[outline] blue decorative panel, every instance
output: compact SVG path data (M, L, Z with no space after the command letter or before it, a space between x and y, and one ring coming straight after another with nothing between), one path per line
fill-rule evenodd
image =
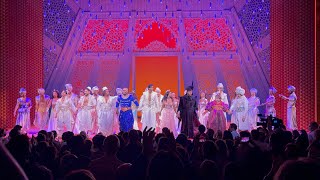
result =
M51 39L56 43L61 46L63 46L66 40L74 22L76 15L76 13L67 5L65 0L44 0L43 6L44 26L44 34Z
M271 53L270 49L271 49L269 45L268 47L263 50L262 51L258 53L258 57L260 61L260 64L268 81L270 80L270 51Z
M46 48L44 48L43 51L43 56L44 64L43 62L44 68L44 84L47 85L49 79L54 69L56 63L57 57L58 55L52 52L53 51Z
M253 45L259 42L259 40L265 37L266 36L270 33L270 0L251 0L246 3L238 13L239 18L241 22L251 44Z

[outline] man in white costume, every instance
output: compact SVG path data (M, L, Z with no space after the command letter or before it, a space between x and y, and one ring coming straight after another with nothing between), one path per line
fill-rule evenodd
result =
M107 87L103 87L102 89L103 93L103 96L99 96L97 99L97 106L96 106L98 118L98 132L104 133L102 134L106 136L114 134L113 133L114 121L114 117L116 109L116 106L117 96L111 96Z
M93 128L92 133L97 133L98 131L98 116L97 109L95 106L93 113ZM99 90L98 86L94 86L92 89L92 94L95 99L96 103L98 101L99 97L102 97L99 94Z
M257 89L253 88L250 89L251 96L252 97L248 98L248 104L249 108L248 110L248 114L247 118L250 124L250 130L254 129L257 127L257 123L259 120L259 116L258 118L259 111L258 107L260 106L260 101L259 97L256 96L257 92L258 92Z
M297 130L298 129L296 115L296 105L297 97L295 93L296 88L294 86L290 85L288 87L288 91L290 95L287 97L281 94L279 96L283 99L288 101L287 106L287 129L293 130Z
M93 113L95 110L96 105L96 101L94 97L90 93L92 88L88 87L84 90L85 95L79 99L78 108L79 110L77 116L77 122L79 126L79 131L83 131L87 132L92 130L93 129L92 125L93 117Z
M149 85L148 86L148 90L145 92L143 94L140 99L140 105L138 110L141 111L142 111L142 119L141 117L142 123L142 129L146 128L144 127L152 128L150 127L155 128L156 126L156 115L159 110L159 105L157 99L157 93L153 91L153 85L151 84Z
M162 105L162 100L164 96L161 94L161 90L158 86L155 90L155 91L157 95L157 101L159 109L156 115L156 128L157 126L156 131L157 133L161 132L160 125L160 112Z
M73 93L73 88L71 84L65 84L65 87L67 91L67 97L70 98L71 98L71 100L73 103L76 108L77 106L77 102L78 104L79 99L77 94Z
M245 92L245 90L239 86L238 88L237 86L235 93L236 93L236 97L232 102L229 112L229 114L232 114L231 121L231 123L237 124L239 131L243 131L250 130L250 124L247 118L248 106L248 101L246 97L244 96Z

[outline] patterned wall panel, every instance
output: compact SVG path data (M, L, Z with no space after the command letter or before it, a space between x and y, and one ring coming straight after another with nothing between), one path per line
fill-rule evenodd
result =
M43 3L43 19L44 21L43 26L44 30L44 34L51 39L56 43L61 46L63 46L68 36L74 22L76 16L76 12L75 12L67 5L66 0L44 0Z
M43 66L44 72L44 84L48 84L48 81L51 75L53 70L54 70L56 62L58 55L53 52L52 50L45 48L43 50L43 60L44 68Z
M315 120L315 81L314 77L315 73L314 68L314 36L314 29L313 25L314 19L314 2L305 0L284 1L271 1L271 71L271 81L274 86L279 89L279 93L287 94L287 86L291 84L297 87L296 93L298 97L297 106L297 115L298 127L302 129L307 129L310 122ZM286 120L286 102L278 98L276 105L278 111L277 115L285 120Z
M120 67L120 61L118 60L102 60L104 61L99 61L99 69L97 77L97 83L98 87L102 87L106 86L109 90L111 94L115 94L115 91L118 79L118 75Z
M233 39L229 26L228 26L225 18L210 18L206 19L198 18L185 18L184 22L186 34L188 51L227 51L225 50L231 51L236 51L236 46Z
M270 0L251 0L246 3L238 13L239 18L244 28L248 38L252 45L253 45L259 42L259 40L263 38L269 34L270 32L269 23L270 25Z
M199 93L200 92L204 92L207 94L207 98L210 98L210 96L216 89L217 79L216 74L214 61L210 60L194 60L192 63L198 86Z
M234 97L234 94L236 87L241 86L246 92L246 96L248 96L250 94L245 81L245 77L244 77L242 72L241 67L239 60L220 60L219 62L221 70L221 72L226 83L228 94L228 95L231 101Z
M70 81L72 84L75 92L79 92L80 90L85 88L91 84L89 84L90 78L90 77L93 73L94 67L94 61L90 60L78 60L74 62L74 67L72 70L72 75Z
M137 19L135 23L135 31L134 35L135 39L134 46L134 51L179 51L180 49L179 33L177 19L173 18L161 18L157 21L154 19Z
M110 20L104 20L90 19L87 24L82 37L82 41L78 51L99 52L114 51L118 52L124 50L124 44L127 37L128 25L129 20L116 20L118 19Z
M36 95L36 89L43 86L43 61L42 56L43 52L42 41L43 25L42 0L26 1L20 1L2 0L0 6L1 23L0 27L1 31L0 36L1 41L0 52L1 61L0 68L1 68L0 75L1 79L0 84L0 127L12 128L16 121L13 116L13 112L17 99L19 96L18 92L20 87L25 87L28 91L27 96L31 98L33 102ZM34 107L31 110L31 119L34 119ZM11 18L15 16L15 20Z
M270 46L269 46L264 49L265 50L260 51L257 55L260 60L260 65L262 66L262 70L263 70L266 77L268 77L268 81L269 80L270 74L270 56L271 50Z

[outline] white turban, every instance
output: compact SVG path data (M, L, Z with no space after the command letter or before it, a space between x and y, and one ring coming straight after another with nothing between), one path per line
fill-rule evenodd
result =
M86 87L87 90L91 91L92 90L90 86Z
M122 89L120 88L116 88L116 92L118 95L122 93Z
M70 84L65 84L65 87L68 88L72 88L72 85Z
M108 90L108 88L107 87L103 87L102 90L103 91Z
M23 93L27 91L26 90L25 88L20 88L19 93Z
M95 90L99 90L98 86L95 86L91 89L94 91Z
M251 87L250 92L253 93L257 94L258 90L256 88L252 88Z
M245 94L245 90L242 88L240 87L242 86L238 86L236 89L235 93L239 95L244 95Z
M39 88L38 91L38 93L42 93L40 92L44 93L46 91L42 88Z
M294 92L296 89L294 86L290 85L288 86L288 90Z
M161 92L160 88L158 87L154 90L157 92Z
M269 90L271 90L273 93L274 95L277 91L274 87L270 87Z
M217 88L224 88L224 85L222 83L218 83Z

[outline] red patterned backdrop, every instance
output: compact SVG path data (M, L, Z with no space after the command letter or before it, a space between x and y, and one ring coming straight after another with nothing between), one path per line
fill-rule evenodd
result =
M20 87L25 87L28 91L27 96L32 98L33 103L36 93L36 89L43 86L43 64L42 51L43 53L42 41L43 25L42 0L23 1L1 0L0 5L0 14L1 18L0 29L0 58L1 56L0 65L0 75L1 79L0 84L0 127L11 127L15 124L15 120L13 116L13 111L15 106L16 100L19 96L18 92ZM32 115L34 115L34 108L32 108Z
M315 87L315 66L314 43L314 1L306 0L295 0L291 1L283 0L278 0L276 1L271 1L271 80L271 84L278 89L278 93L287 94L287 86L291 84L297 88L296 93L298 97L297 106L297 119L299 128L307 129L310 122L316 120L316 100ZM277 115L286 119L286 102L277 97L276 110L277 108Z

